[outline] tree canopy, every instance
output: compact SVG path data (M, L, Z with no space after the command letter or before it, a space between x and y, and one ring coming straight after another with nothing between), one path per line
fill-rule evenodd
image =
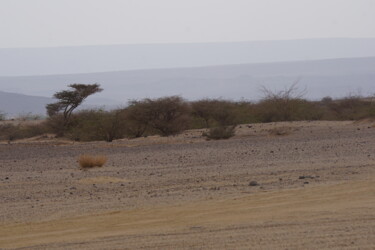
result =
M94 84L72 84L68 86L72 89L56 92L53 97L59 100L55 103L47 104L46 107L48 116L52 117L53 116L61 113L62 112L64 120L64 125L68 124L70 117L73 111L89 96L103 90L98 83Z

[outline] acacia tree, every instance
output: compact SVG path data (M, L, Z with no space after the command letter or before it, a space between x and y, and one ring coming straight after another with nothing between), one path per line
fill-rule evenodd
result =
M59 99L56 103L47 104L46 107L48 116L51 117L62 113L64 126L65 128L69 124L70 118L73 111L89 96L98 92L100 92L104 89L101 89L99 84L72 84L68 86L72 90L65 90L54 93L54 98Z

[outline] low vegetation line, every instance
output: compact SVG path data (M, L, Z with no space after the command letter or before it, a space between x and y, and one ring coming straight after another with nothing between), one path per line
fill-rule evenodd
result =
M10 123L0 123L0 140L6 140L10 142L17 139L28 138L49 133L59 137L63 137L77 141L106 141L110 142L117 139L142 137L152 135L168 136L178 134L188 129L208 129L203 135L210 139L226 139L235 135L236 124L261 123L287 121L316 120L328 120L333 121L371 119L375 118L375 97L351 96L338 99L326 97L318 101L312 101L304 98L304 91L300 91L295 84L286 89L276 92L263 88L264 97L259 102L243 101L235 101L219 99L205 99L194 101L188 101L178 96L172 96L153 99L132 100L127 107L109 111L98 109L85 110L73 112L87 97L98 92L102 91L99 84L71 84L69 90L57 92L54 96L58 101L46 106L49 117L41 123L15 125ZM4 121L4 114L0 113L0 118Z

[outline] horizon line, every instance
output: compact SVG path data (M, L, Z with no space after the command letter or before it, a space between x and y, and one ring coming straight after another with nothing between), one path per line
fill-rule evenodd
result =
M20 47L0 47L0 50L7 50L28 49L47 49L70 48L89 47L122 46L139 46L162 45L187 45L210 44L224 44L247 43L270 42L283 42L292 41L315 40L338 40L336 39L345 40L352 40L371 39L375 39L375 37L317 37L315 38L304 38L282 39L277 39L273 40L269 39L249 40L235 41L218 41L196 42L163 42L141 43L124 43L102 44L75 45L64 45L42 46Z

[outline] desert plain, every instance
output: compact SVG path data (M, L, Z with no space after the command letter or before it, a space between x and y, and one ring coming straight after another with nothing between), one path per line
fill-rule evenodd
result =
M202 135L203 130L191 130L176 136L166 137L151 136L144 138L118 140L111 143L101 142L78 143L44 136L10 143L0 142L0 249L375 249L375 122L325 121L310 122L306 121L240 125L236 129L236 136L227 140L207 141ZM81 154L104 155L109 158L103 167L84 171L79 168L77 160Z

